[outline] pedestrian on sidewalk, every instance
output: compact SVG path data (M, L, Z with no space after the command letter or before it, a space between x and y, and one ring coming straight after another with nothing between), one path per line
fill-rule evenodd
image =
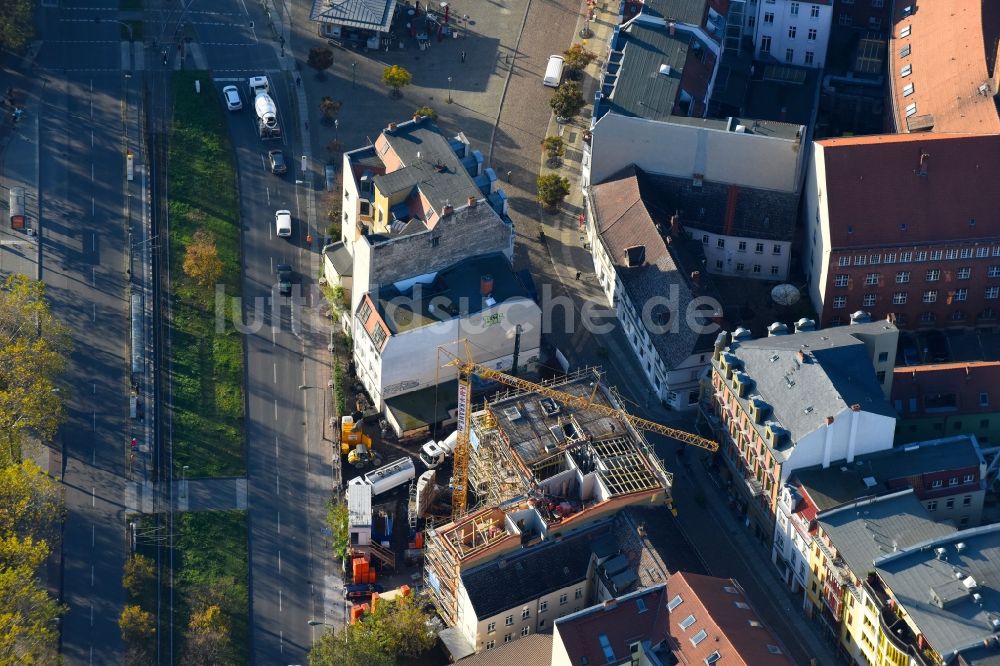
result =
M464 63L466 62L466 51L462 50L464 51L461 51L461 62Z

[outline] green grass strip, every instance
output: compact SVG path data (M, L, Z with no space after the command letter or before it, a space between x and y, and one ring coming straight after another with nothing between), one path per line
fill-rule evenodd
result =
M228 320L223 333L216 332L214 292L197 285L184 274L182 266L187 247L196 231L203 229L213 234L224 269L221 282L225 287L228 312L232 312L232 298L240 295L240 232L234 159L221 102L206 72L182 71L173 73L173 123L169 144L170 276L173 302L172 361L175 477L183 466L190 466L186 477L213 476L242 476L245 472L244 432L243 339ZM196 94L194 80L201 80L202 93Z

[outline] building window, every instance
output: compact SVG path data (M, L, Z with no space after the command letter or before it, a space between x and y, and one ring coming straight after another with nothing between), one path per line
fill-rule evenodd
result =
M884 362L888 361L888 352L880 352L878 356L878 362Z
M954 301L966 301L968 294L968 289L964 288L960 288L955 290L954 295Z
M951 477L948 484L949 486L950 487L958 485L958 478L956 477Z
M778 275L779 273L779 267L777 266L771 266L771 267L770 271L771 275Z
M871 6L874 8L883 8L884 4L884 0L871 0Z
M813 18L819 18L820 9L818 5L811 5L810 10L810 17Z
M861 266L866 265L867 261L867 255L858 255L854 257L854 266Z
M761 272L762 268L760 264L754 264L752 268L752 272L756 274L762 273Z
M992 286L985 289L985 298L988 300L994 300L1000 297L1000 287L996 286Z
M957 247L952 249L948 249L945 254L945 258L950 260L958 258L958 251Z
M704 244L708 244L709 242L709 236L706 234L705 233L702 237L702 243Z
M722 270L724 265L723 261L721 260L716 260L715 264L715 268L718 270Z
M924 290L922 299L923 303L935 303L937 299L937 290Z
M960 251L960 259L967 259L972 257L972 248L962 248ZM975 222L974 218L970 220L970 226L974 226Z
M908 57L911 54L912 48L910 44L906 44L899 50L899 57L902 58ZM904 95L905 93L905 87L904 89Z
M876 301L876 295L873 293L866 293L863 298L863 306L868 307L874 306Z
M902 305L906 304L907 300L907 292L894 292L892 301L894 305Z
M996 311L992 308L987 307L983 311L982 310L978 316L979 319L984 321L997 319Z
M489 622L487 628L488 633L493 633L495 632L496 624L495 622Z
M942 488L943 482L941 479L937 479L932 481L932 486L931 484L932 489Z
M927 503L926 507L929 512L935 512L937 509L937 502L936 500L932 500Z
M530 631L530 626L526 626L522 627L520 634L523 638L529 635Z
M840 267L845 267L850 266L851 262L851 258L846 256L840 256L838 263Z
M756 243L755 248L755 253L758 254L762 254L764 251L764 243Z
M910 271L900 271L896 273L896 280L895 280L897 284L904 284L909 283L911 274Z
M905 25L900 31L899 38L905 38L909 36L912 28L911 25Z
M739 272L744 272L745 270L745 264L739 261L736 265L736 271Z
M764 17L764 24L773 24L774 20L774 13L772 12L765 12Z
M701 643L707 636L706 630L702 629L689 639L693 647Z
M885 253L884 256L884 264L894 264L896 261L896 253Z
M927 324L935 322L937 316L932 312L922 312L919 319L921 323Z
M816 40L817 36L817 30L811 27L808 31L807 35L807 39L812 41Z
M740 241L738 244L738 251L743 252L747 251L747 242L745 241Z
M761 37L760 53L764 54L769 54L771 47L771 37L766 35Z
M513 639L513 634L511 633L506 633L504 637L504 643L508 643L512 641Z
M575 599L581 599L583 595L583 591L582 588L577 588L575 591ZM677 599L681 599L678 595ZM670 611L673 608L669 608Z
M967 507L972 505L971 504L972 499L971 495L967 495L963 497L963 507Z
M930 254L930 258L933 262L941 259L944 253L940 250L933 250Z
M847 296L838 296L833 299L833 309L842 309L846 307L847 301Z
M507 615L505 619L505 626L512 626L513 624L513 615Z
M568 596L565 592L560 595L559 601L560 605L566 605L568 600Z
M914 85L911 81L903 87L903 96L908 97L914 93Z
M927 282L935 282L939 280L941 275L941 270L937 269L926 270L925 278Z
M835 276L834 287L847 287L849 283L849 276L846 274L839 274Z
M956 275L957 279L961 280L965 280L970 279L971 275L971 267L962 267L957 270Z
M976 258L984 258L989 256L989 247L978 247L976 250Z
M495 640L490 640L486 642L486 650L490 650L494 649L495 645Z
M711 666L717 662L721 659L721 655L718 650L717 650L706 656L704 660L706 666Z
M725 247L725 239L723 238L718 238L717 241L717 247L721 249Z
M916 114L917 112L917 105L914 101L905 107L905 116L908 118Z
M901 68L900 73L901 77L905 77L909 76L912 72L912 64L906 64Z
M814 63L814 52L810 51L805 51L804 61L806 65L810 65Z
M966 320L966 315L964 311L960 310L954 310L951 315L951 320L957 322ZM960 422L956 422L956 426L957 424Z
M979 398L979 403L980 407L989 407L989 392L981 392Z
M522 611L522 619L528 619L530 616L530 609L526 608L525 607Z
M689 614L689 615L679 622L679 627L683 630L685 630L695 623L696 620L693 614Z
M797 30L796 26L790 26L788 30L788 37L793 40L796 36Z
M866 286L877 286L879 283L879 279L880 273L869 273L866 277Z
M850 14L845 12L841 12L838 18L838 24L841 26L851 26L853 22L852 18Z
M541 601L539 605L539 613L546 612L547 608L547 601Z
M900 263L911 263L913 256L912 252L900 252Z
M772 250L772 254L775 255L781 255L782 251L782 246L779 244L774 244Z
M991 278L995 278L1000 277L1000 265L992 265L988 267L987 273L987 277Z
M799 15L799 8L800 6L798 2L792 2L789 7L790 11L790 15L795 16Z

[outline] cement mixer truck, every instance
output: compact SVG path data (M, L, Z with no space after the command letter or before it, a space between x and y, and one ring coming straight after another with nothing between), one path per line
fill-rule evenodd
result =
M278 119L276 105L271 95L269 82L267 76L255 76L249 78L249 85L254 102L254 107L257 117L259 135L261 139L281 138L281 129Z

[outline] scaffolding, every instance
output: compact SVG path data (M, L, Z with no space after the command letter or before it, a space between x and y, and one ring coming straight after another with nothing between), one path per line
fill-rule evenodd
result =
M523 494L525 485L509 455L509 446L502 436L492 412L488 405L484 410L473 415L473 428L479 443L477 448L470 457L470 479L475 489L479 507L494 507Z

